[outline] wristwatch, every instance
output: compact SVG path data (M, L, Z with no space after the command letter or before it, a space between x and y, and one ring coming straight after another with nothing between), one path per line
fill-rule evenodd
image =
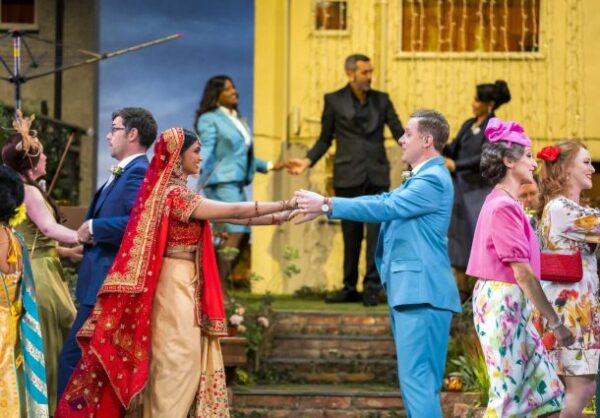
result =
M325 214L329 213L331 211L330 202L330 198L328 197L324 197L323 203L321 207L321 211Z

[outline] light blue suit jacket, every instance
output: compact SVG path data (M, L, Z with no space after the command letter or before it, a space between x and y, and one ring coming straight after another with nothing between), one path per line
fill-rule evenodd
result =
M428 304L435 308L458 312L462 311L456 283L451 271L447 247L447 235L453 203L453 188L451 178L442 157L436 157L424 163L416 175L410 177L399 187L390 192L378 195L353 198L333 198L333 210L330 217L363 222L382 222L378 240L375 261L388 297L388 304L392 307L403 305Z
M244 141L244 137L235 125L223 111L218 108L204 114L200 117L196 128L201 140L202 171L200 177L199 184L212 185L222 183L237 182L246 185L251 183L256 171L264 173L268 171L266 161L255 158L253 144L248 149Z

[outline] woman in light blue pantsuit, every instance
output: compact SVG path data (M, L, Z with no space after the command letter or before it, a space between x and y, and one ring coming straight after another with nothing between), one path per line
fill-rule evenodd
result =
M244 187L252 183L255 172L266 173L270 170L279 170L281 166L274 166L271 162L256 158L254 154L253 139L247 124L238 115L238 94L232 79L224 74L210 78L207 82L196 115L195 125L202 142L201 154L203 161L199 184L207 198L227 202L238 202L247 200ZM223 245L240 249L251 228L245 225L224 224L224 230L228 235ZM219 255L219 271L223 280L230 275L230 262Z

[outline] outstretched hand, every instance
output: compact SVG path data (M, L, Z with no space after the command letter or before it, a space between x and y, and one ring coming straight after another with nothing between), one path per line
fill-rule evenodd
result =
M311 162L308 158L295 158L297 159L292 159L285 161L284 165L288 173L296 175L301 174L309 167Z
M297 200L298 207L302 212L307 213L311 213L315 212L319 214L323 213L321 209L325 201L325 197L317 193L301 189L301 190L295 192L294 195Z

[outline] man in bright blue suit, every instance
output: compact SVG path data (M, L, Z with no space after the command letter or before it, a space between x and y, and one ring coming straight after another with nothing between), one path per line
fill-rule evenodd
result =
M447 246L447 236L453 201L453 188L451 178L440 155L448 138L449 126L442 114L430 110L422 110L412 114L399 141L403 150L402 160L414 169L402 185L389 193L351 198L330 198L306 191L296 192L299 208L305 214L299 223L314 219L320 214L327 214L330 218L345 219L361 222L382 222L375 259L388 299L391 323L396 347L400 388L409 418L442 418L440 396L448 345L448 339L452 314L461 311L459 295L450 267Z
M114 112L112 116L112 125L106 137L112 157L118 161L118 165L111 167L111 176L107 181L96 193L86 215L86 220L78 230L79 241L85 244L84 255L79 268L76 297L79 304L76 318L60 355L58 385L59 398L81 356L81 351L76 341L76 334L90 314L96 301L96 296L118 251L128 221L129 215L148 166L147 151L157 136L157 124L150 112L141 108L124 108Z

